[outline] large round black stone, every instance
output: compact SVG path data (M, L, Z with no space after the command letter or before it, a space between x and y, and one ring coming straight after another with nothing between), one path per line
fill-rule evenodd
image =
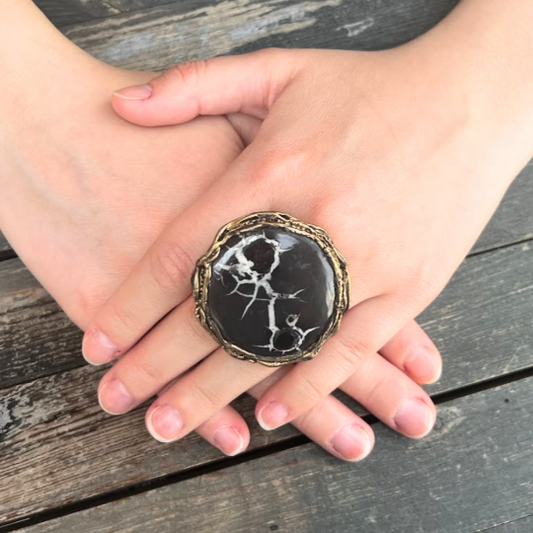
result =
M335 296L334 271L323 251L311 238L291 232L285 228L267 227L238 234L230 238L222 247L219 255L212 265L212 273L208 290L208 303L211 317L226 340L242 349L263 357L278 357L305 351L313 346L328 326L333 316Z

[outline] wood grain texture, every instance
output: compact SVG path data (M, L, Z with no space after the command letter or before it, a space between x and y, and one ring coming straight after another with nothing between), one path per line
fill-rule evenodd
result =
M492 218L472 249L473 253L491 249L511 243L533 238L533 210L531 204L533 197L533 159L517 177L510 187Z
M55 302L30 273L19 259L0 262L0 389L18 383L32 380L53 373L80 366L84 363L80 350L82 334L70 321Z
M508 521L493 527L494 528L487 528L479 532L481 533L485 532L490 533L531 533L533 530L533 514L529 514L531 515L524 516L515 520L510 520Z
M229 0L221 2L201 2L188 0L146 10L128 13L107 19L61 28L65 35L93 55L107 62L121 67L151 70L163 70L178 61L263 48L270 46L357 49L383 49L409 41L431 28L457 4L459 0L410 0L406 1L386 0L375 2L364 0Z
M173 0L34 0L35 3L56 26L61 26L84 22L96 19L106 18L128 12L162 5L170 3Z
M468 533L486 531L520 531L520 519L531 522L529 517L533 512L533 428L531 424L533 405L533 378L452 401L440 407L436 429L426 439L414 441L398 436L380 424L375 424L376 446L373 454L361 463L346 464L326 455L313 444L302 446L61 518L23 531L44 533L79 531L86 533L185 533L230 531L234 533L264 532L319 533L326 531L337 533L414 533Z
M144 428L144 407L122 417L114 418L100 411L96 399L96 387L103 370L85 366L13 387L0 392L0 493L10 497L0 499L0 523L31 513L210 462L222 458L222 454L193 436L171 445L164 445L153 441ZM448 287L434 304L422 317L422 322L443 351L445 373L439 383L428 389L434 393L447 391L533 365L533 249L524 244L473 257L464 263ZM252 429L252 449L296 435L291 426L268 434L259 429L253 418L253 401L243 397L236 404L237 409L244 414ZM347 403L359 413L365 413L353 400ZM17 335L24 335L25 321L21 320ZM17 331L16 326L7 330L7 336ZM9 355L1 364L9 365Z
M0 252L3 252L11 249L11 247L2 233L0 231Z

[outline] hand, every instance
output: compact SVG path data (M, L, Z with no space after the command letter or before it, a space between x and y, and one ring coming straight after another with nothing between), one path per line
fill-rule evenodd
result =
M239 112L264 120L257 137L216 183L166 229L121 287L97 315L83 341L86 358L102 362L127 353L100 383L101 401L111 406L110 383L128 395L133 405L150 396L163 369L151 354L162 354L172 332L178 332L172 352L182 354L168 372L182 377L149 408L145 419L156 439L173 440L183 437L233 398L271 374L272 369L233 359L215 344L193 319L190 277L196 259L206 251L218 229L229 221L255 211L282 211L325 228L345 257L352 277L351 308L345 315L339 332L327 342L316 359L298 364L260 397L255 415L263 427L272 429L303 416L339 385L391 427L405 433L405 420L421 420L418 436L430 430L436 413L428 397L396 368L375 353L440 292L489 219L515 175L531 156L530 135L531 96L523 86L523 68L532 66L523 51L531 40L524 25L511 25L522 2L513 4L515 16L506 16L503 30L498 2L464 1L448 19L417 41L393 50L374 53L307 50L273 50L180 65L145 86L122 89L112 102L117 113L135 124L154 126L185 122L199 115ZM506 66L516 50L521 61L513 71ZM468 47L458 46L468 34Z
M85 330L97 310L112 293L170 220L201 195L242 151L241 138L252 139L259 121L236 115L229 117L234 127L224 118L204 118L183 126L144 131L117 118L108 105L109 96L117 87L149 80L155 74L120 71L95 61L67 42L36 13L32 5L22 2L6 7L16 11L25 4L32 10L29 17L18 12L9 27L16 27L16 20L23 20L28 33L20 44L10 83L1 89L0 108L6 103L24 103L3 108L0 126L0 225L18 253L76 323ZM331 452L349 459L360 458L368 452L373 440L371 429L338 400L330 397L294 424ZM438 352L416 324L412 323L383 349L383 354L416 379L433 380L441 369ZM246 423L230 406L221 409L196 429L209 441L230 455L245 448L250 438ZM281 371L251 390L256 397L281 375ZM32 61L33 69L20 70L20 61ZM152 394L158 393L166 385L164 374ZM43 42L47 43L46 56L37 61ZM48 79L47 85L34 81Z
M205 252L217 231L224 223L251 212L267 210L282 211L325 228L347 260L352 279L351 309L346 313L339 333L329 341L315 360L299 364L265 393L257 405L256 415L262 426L272 429L300 417L338 386L357 383L355 398L394 429L402 430L403 417L415 412L424 422L424 434L434 422L434 410L427 396L375 353L438 294L479 235L517 171L530 157L513 149L501 155L497 150L502 130L509 130L505 119L477 101L472 104L463 96L468 88L449 78L450 66L434 60L443 57L441 46L416 43L378 54L335 51L274 50L180 65L146 86L122 89L112 102L116 111L131 122L147 126L185 122L199 115L239 112L264 120L256 138L231 167L199 200L177 217L95 319L85 337L85 354L91 361L109 360L135 347L103 380L99 390L104 404L109 401L107 383L119 379L135 404L149 397L155 384L140 371L141 363L155 375L162 369L149 356L163 351L171 330L180 332L176 350L184 355L169 372L179 376L206 358L171 387L148 409L147 422L153 433L166 440L180 439L220 407L272 373L271 369L231 359L199 328L193 316L189 281L195 260ZM457 65L459 79L468 65Z

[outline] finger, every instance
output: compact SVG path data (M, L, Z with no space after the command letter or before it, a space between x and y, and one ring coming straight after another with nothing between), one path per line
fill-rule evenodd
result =
M422 328L415 321L411 321L380 349L380 354L397 367L402 370L416 382L422 384L427 384L436 382L440 377L442 370L442 361L440 352Z
M370 426L339 400L330 395L318 403L309 411L296 419L292 423L296 428L330 453L341 459L348 461L358 461L364 459L371 451L374 445L374 434ZM249 392L256 400L270 387L288 372L290 367L283 367L257 385L251 388Z
M249 430L244 420L232 406L226 406L211 417L197 428L197 433L228 456L234 456L242 452L248 447L250 438Z
M287 375L262 396L256 407L256 418L264 429L274 429L302 415L343 383L372 355L401 328L401 313L396 310L397 305L392 297L385 295L368 299L350 309L343 317L340 329L335 336L328 340L315 359L297 364Z
M296 54L279 49L269 49L236 56L228 56L182 63L172 68L145 85L128 87L115 92L112 101L113 108L121 116L131 122L145 126L156 126L183 123L201 115L219 115L241 112L260 118L264 118L269 108L294 76L297 69Z
M409 437L419 438L428 434L434 425L436 417L436 408L427 393L397 368L377 354L367 359L349 379L342 384L340 388L355 399L386 424L395 430Z
M192 370L164 393L151 405L146 414L146 425L153 437L162 442L168 442L178 440L202 424L217 412L245 391L275 372L274 368L235 359L220 348Z
M242 113L234 113L226 115L226 117L240 137L245 147L252 143L252 142L256 137L263 122L262 120Z
M242 416L232 407L228 405L216 413L197 428L197 433L211 444L219 449L225 454L229 456L233 456L238 454L245 450L248 446L250 441L250 435L248 427ZM176 377L157 393L158 397L162 395L180 379Z
M232 407L228 405L216 413L197 428L197 433L211 444L219 449L228 456L233 456L239 454L248 447L250 439L250 435L248 427L242 416ZM175 378L165 386L162 390L158 392L158 397L163 394L179 380Z
M122 414L134 408L154 395L168 383L185 372L217 347L217 343L200 324L194 314L194 303L191 296L182 305L178 307L127 353L102 377L98 389L99 402L103 409L110 414Z
M84 336L82 350L84 357L90 362L109 361L124 353L132 346L165 315L191 295L191 277L196 260L205 253L219 229L229 221L254 211L270 210L270 194L259 187L243 187L230 173L210 188L203 197L180 214L160 236L120 287L102 307L96 315ZM246 162L242 161L237 172L246 175Z

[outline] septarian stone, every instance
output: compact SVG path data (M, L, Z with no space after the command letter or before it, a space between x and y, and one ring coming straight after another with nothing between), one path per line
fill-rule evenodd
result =
M331 323L334 312L335 298L335 286L334 271L326 255L314 240L284 228L271 226L239 233L230 238L221 248L217 259L213 262L208 292L208 305L211 317L224 338L233 345L262 357L273 357L288 356L311 349Z

